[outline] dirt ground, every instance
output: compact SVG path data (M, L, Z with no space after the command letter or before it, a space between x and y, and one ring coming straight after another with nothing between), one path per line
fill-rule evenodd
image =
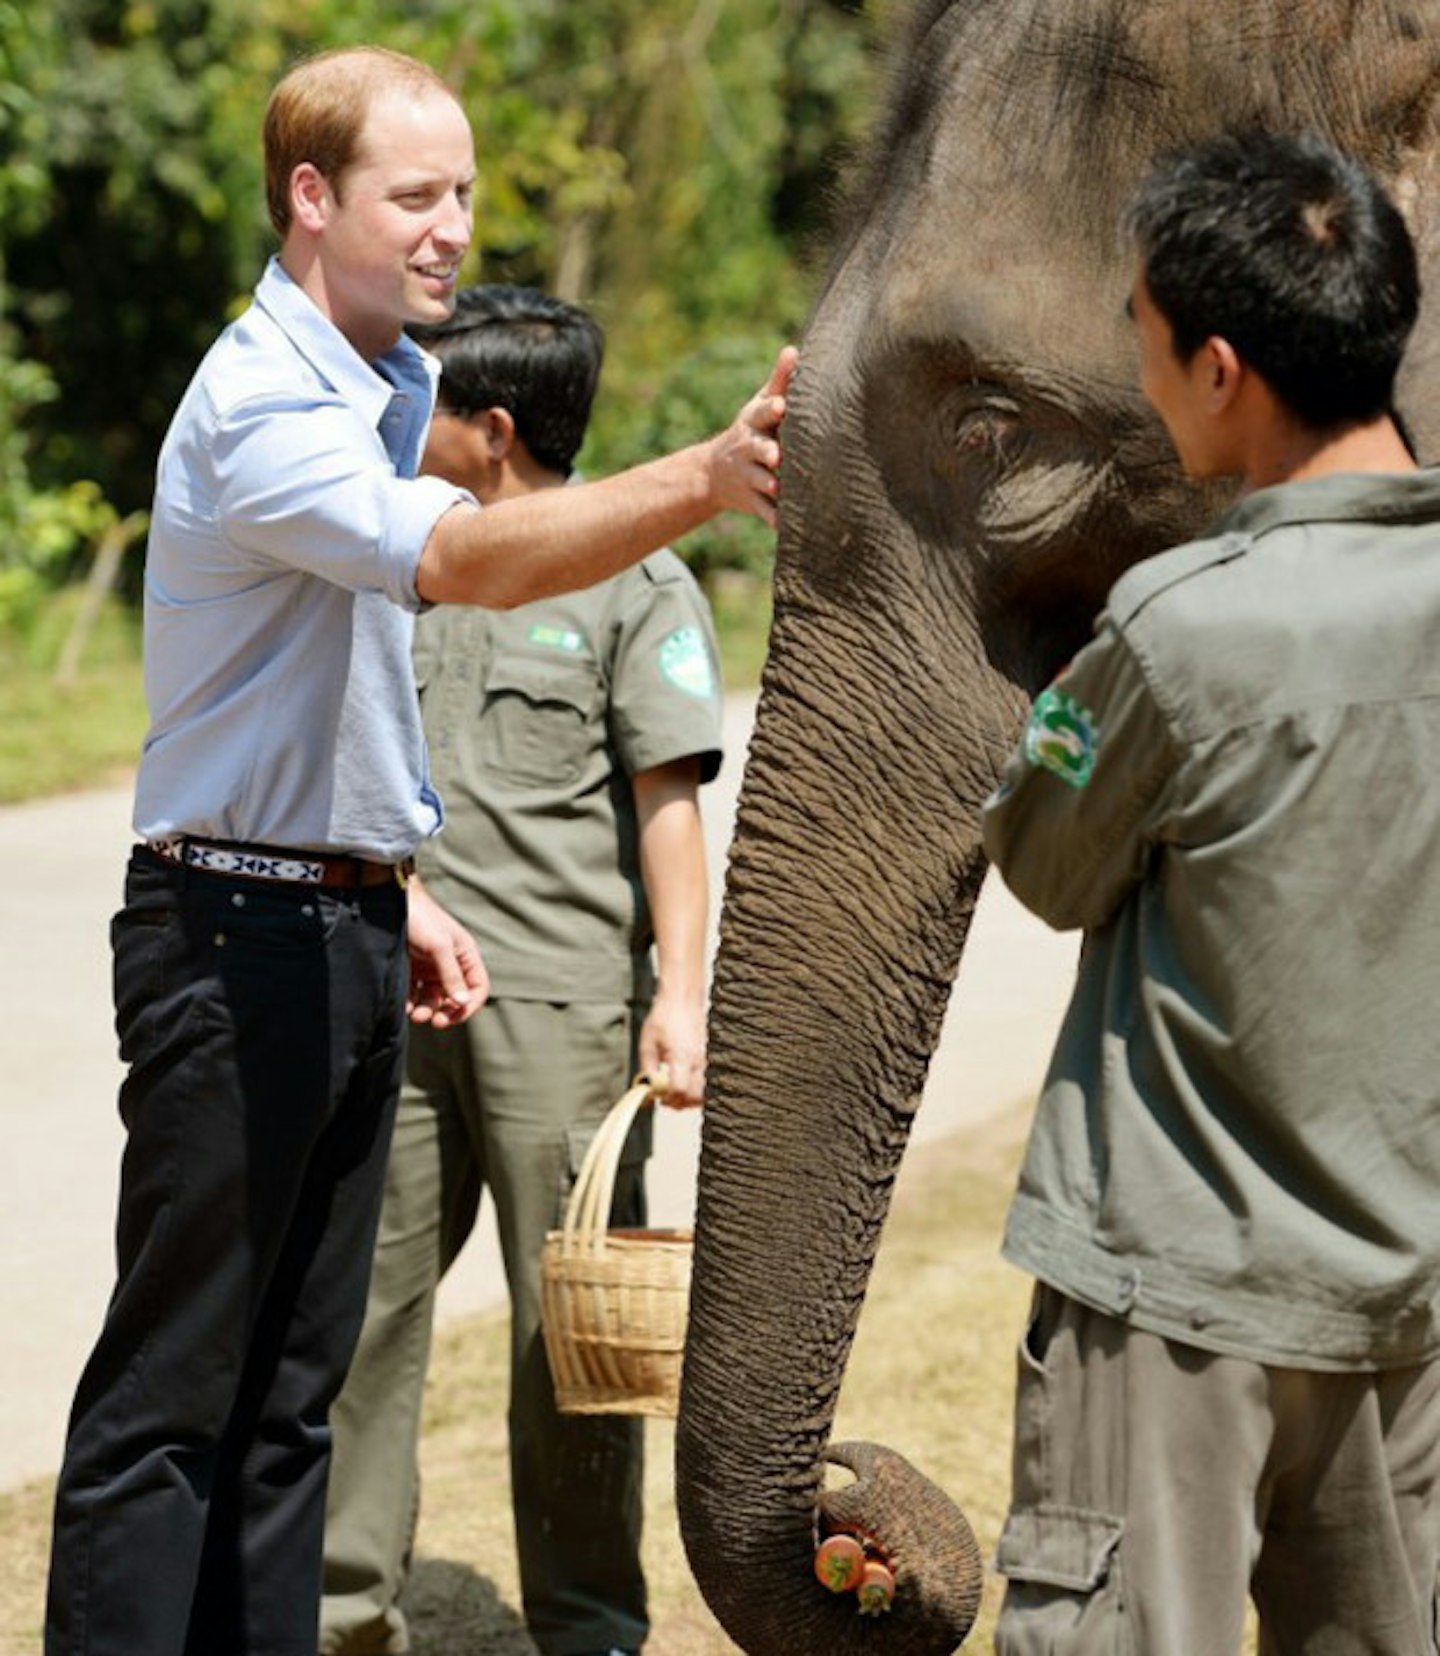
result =
M992 1116L983 1134L939 1139L906 1162L865 1308L836 1423L836 1438L868 1438L896 1449L953 1494L969 1516L985 1556L992 1554L1006 1500L1012 1355L1029 1289L1026 1279L999 1260L998 1238L1028 1111L1020 1108ZM437 1343L428 1386L422 1459L424 1492L416 1565L406 1600L416 1656L536 1656L520 1618L508 1505L504 1418L508 1342L505 1312L495 1310L453 1320ZM733 1656L735 1649L703 1604L688 1572L675 1520L670 1422L647 1421L646 1564L654 1625L645 1656ZM0 1656L40 1656L45 1548L52 1480L43 1477L0 1497ZM968 1651L987 1656L1001 1583L991 1576Z

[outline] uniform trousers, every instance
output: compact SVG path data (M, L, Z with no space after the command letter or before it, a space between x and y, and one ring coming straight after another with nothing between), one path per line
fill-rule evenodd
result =
M482 1190L491 1190L511 1302L510 1471L522 1599L527 1628L544 1656L641 1646L648 1628L646 1589L640 1562L644 1423L636 1417L559 1415L540 1328L540 1256L546 1231L560 1224L566 1199L594 1131L633 1077L639 1016L633 1006L530 1002L501 995L463 1026L448 1031L412 1028L364 1329L349 1378L334 1413L335 1455L327 1524L322 1650L329 1656L393 1656L410 1648L405 1616L397 1600L407 1579L419 1496L418 1452L423 1390L430 1352L436 1288L475 1225ZM629 1226L645 1223L644 1162L651 1136L648 1111L636 1123L618 1173L612 1223Z
M1248 1596L1258 1612L1260 1656L1436 1656L1440 1643L1440 1362L1375 1372L1324 1372L1277 1367L1208 1352L1133 1328L1041 1285L1020 1354L1015 1427L1014 1500L996 1560L1009 1582L993 1642L998 1656L1239 1656Z
M56 1497L45 1656L315 1656L329 1436L326 1418L360 1329L402 1054L407 967L404 894L396 884L343 892L222 876L174 866L137 847L127 876L125 905L112 924L117 1028L127 1072L119 1099L126 1130L117 1225L117 1279L102 1331L78 1385Z

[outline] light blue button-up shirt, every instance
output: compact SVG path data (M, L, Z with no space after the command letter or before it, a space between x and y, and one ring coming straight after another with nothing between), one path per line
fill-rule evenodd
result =
M399 860L440 826L441 805L430 784L410 657L419 557L439 516L469 495L445 481L415 475L431 415L438 366L407 338L369 364L277 264L271 261L249 309L218 338L194 376L161 449L145 576L145 679L150 718L137 781L134 828L145 839L178 834Z

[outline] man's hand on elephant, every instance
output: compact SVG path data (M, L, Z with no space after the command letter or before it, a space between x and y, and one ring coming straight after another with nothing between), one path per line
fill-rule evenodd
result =
M489 980L478 946L468 932L425 891L418 878L412 878L408 890L407 933L411 980L405 1009L411 1021L441 1029L464 1022L481 1008L489 993Z
M799 360L798 349L788 345L781 350L766 384L742 407L731 426L711 440L712 488L719 504L757 516L773 527L776 521L781 451L778 433L786 411L789 387Z

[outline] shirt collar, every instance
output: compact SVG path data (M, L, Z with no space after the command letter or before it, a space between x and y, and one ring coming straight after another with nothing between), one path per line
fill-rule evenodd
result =
M1285 524L1321 521L1363 520L1381 522L1432 521L1440 518L1440 467L1401 473L1338 473L1272 486L1246 495L1217 520L1207 535L1233 532L1253 537Z
M332 389L377 427L397 392L410 398L427 419L439 376L439 364L403 333L394 347L368 363L285 270L273 255L255 291L255 300L278 325L297 350Z

